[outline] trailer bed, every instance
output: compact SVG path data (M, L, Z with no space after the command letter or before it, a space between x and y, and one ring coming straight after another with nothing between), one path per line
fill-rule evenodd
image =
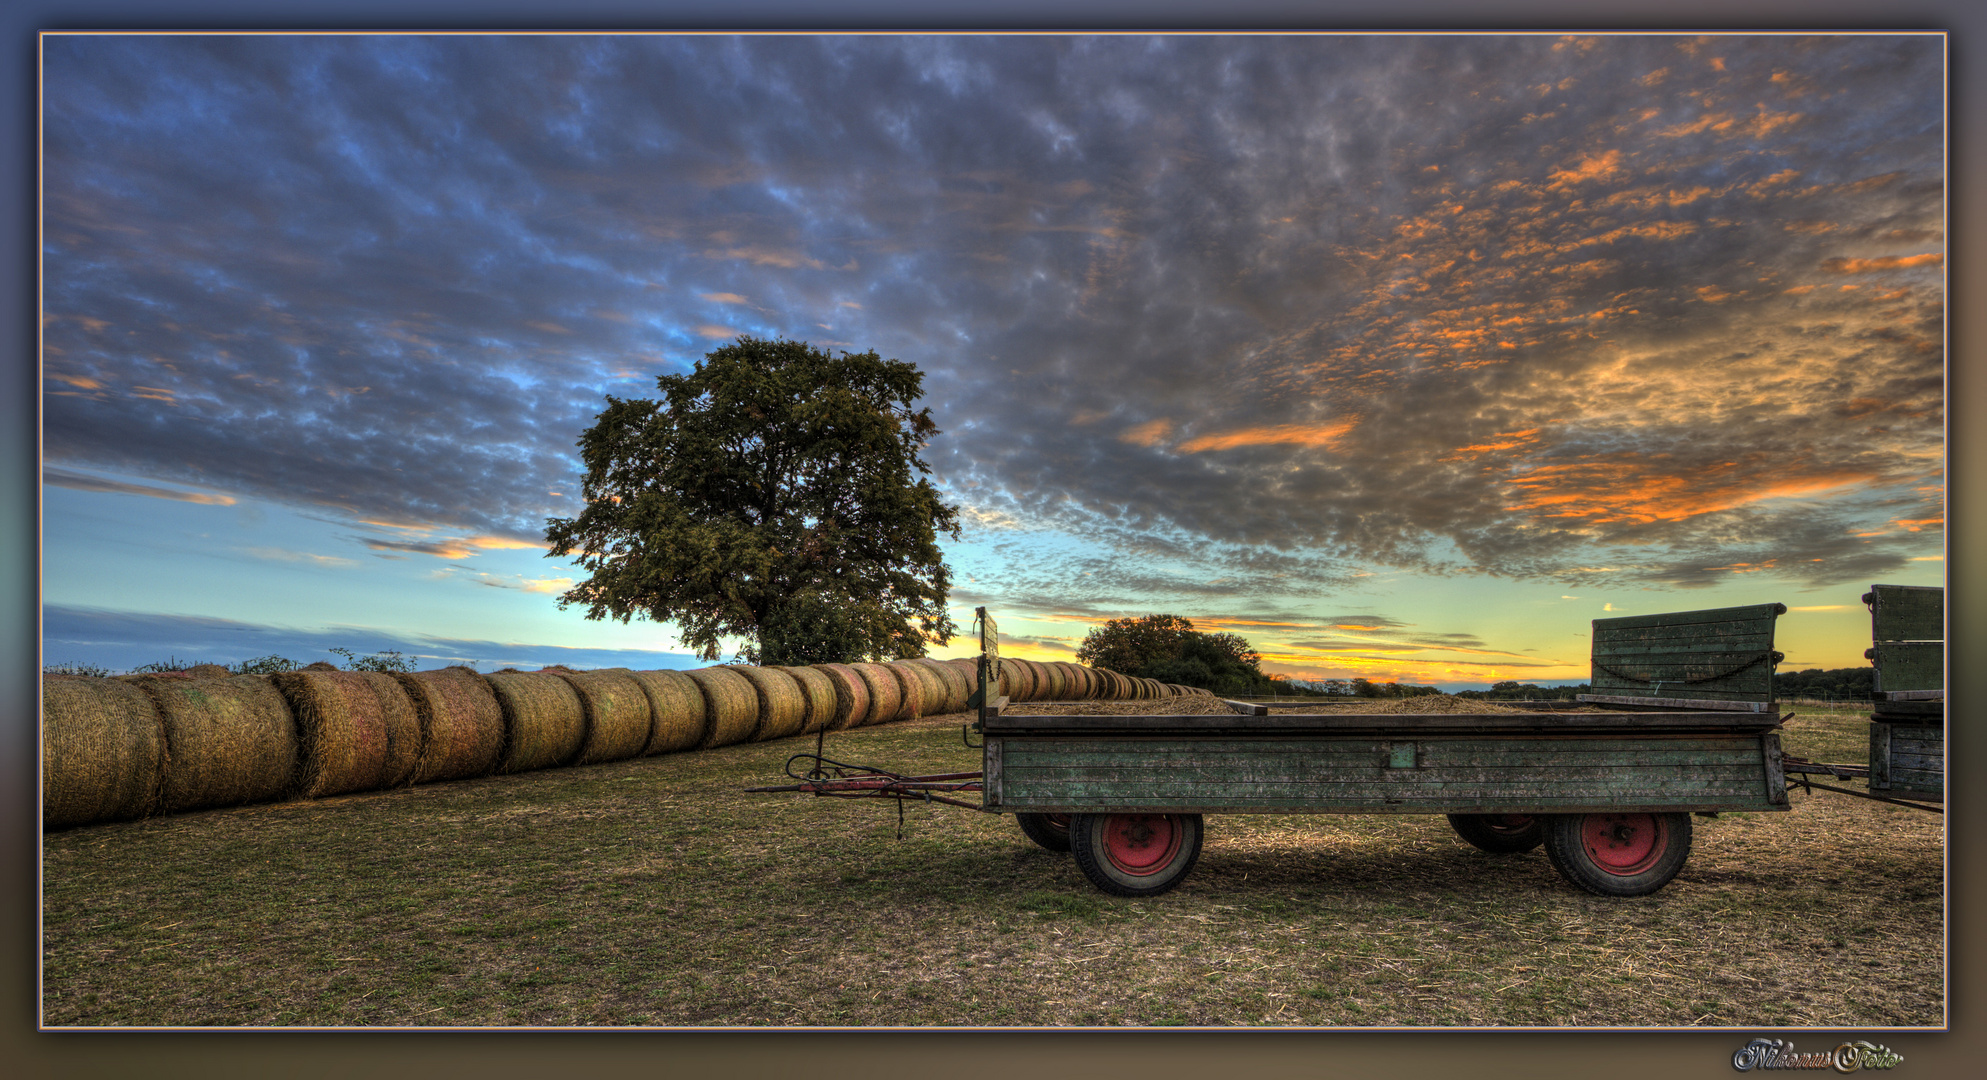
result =
M1774 811L1788 808L1775 715L1749 712L1621 713L1362 714L1337 712L1269 715L1031 715L993 713L984 719L984 807L990 811L1065 814L1100 812L1223 813L1454 813L1458 814L1719 811Z

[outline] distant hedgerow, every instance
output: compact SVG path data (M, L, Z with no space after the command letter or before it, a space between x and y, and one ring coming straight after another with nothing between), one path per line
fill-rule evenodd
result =
M357 656L349 649L334 647L329 651L345 658L347 670L395 673L411 673L416 670L413 661L396 650L386 650L366 656Z

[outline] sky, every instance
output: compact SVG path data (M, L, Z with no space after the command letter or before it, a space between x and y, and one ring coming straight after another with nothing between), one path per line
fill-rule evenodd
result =
M986 605L1020 656L1063 660L1104 620L1164 612L1249 638L1273 673L1464 686L1585 680L1592 619L1779 600L1782 671L1864 665L1869 584L1943 584L1945 464L1945 40L1937 34L1757 35L216 36L73 35L42 38L43 661L102 665L399 650L428 665L698 667L666 624L595 622L557 604L580 571L545 554L544 522L579 511L576 440L610 396L637 397L742 334L915 362L941 433L924 453L966 528L947 548L955 621Z

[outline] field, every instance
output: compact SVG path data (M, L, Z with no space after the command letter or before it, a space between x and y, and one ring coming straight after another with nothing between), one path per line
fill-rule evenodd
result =
M391 791L78 828L46 835L43 854L43 1024L63 1026L714 1026L1937 1026L1945 1016L1943 817L1835 794L1794 792L1792 812L1697 818L1694 853L1678 879L1651 898L1595 898L1563 884L1540 853L1498 857L1465 846L1439 817L1211 817L1201 863L1178 891L1146 901L1115 900L1091 888L1068 857L1035 848L1008 818L935 805L896 807L740 790L780 780L784 759L814 745L808 738ZM953 716L830 735L829 756L920 773L977 769ZM1783 737L1788 752L1826 761L1862 761L1866 714L1802 706Z

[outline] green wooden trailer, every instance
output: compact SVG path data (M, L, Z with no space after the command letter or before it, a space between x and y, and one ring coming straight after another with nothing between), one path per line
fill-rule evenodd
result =
M1205 814L1445 814L1465 841L1497 854L1544 848L1555 867L1572 883L1597 894L1626 897L1653 892L1675 876L1689 853L1692 813L1788 809L1771 687L1773 622L1785 606L1769 605L1595 621L1593 703L1608 711L1394 714L1229 702L1236 715L1033 715L1008 711L998 698L983 702L977 727L984 741L983 810L1016 814L1024 833L1047 848L1071 851L1084 874L1103 891L1126 896L1156 895L1178 885L1199 858ZM981 666L997 676L998 650L988 647Z
M1407 714L1231 702L1232 715L1038 715L1013 710L1000 692L1000 661L993 619L978 611L982 650L973 730L983 741L983 773L911 778L877 770L832 774L818 752L803 784L761 789L935 800L1015 816L1024 834L1047 849L1070 852L1087 879L1105 892L1134 898L1164 893L1183 881L1200 856L1206 814L1444 814L1464 840L1490 853L1523 853L1540 847L1570 883L1596 894L1627 897L1650 894L1674 878L1689 854L1693 813L1784 811L1789 807L1772 688L1774 622L1785 606L1766 605L1594 621L1592 710ZM978 806L950 796L979 791Z

